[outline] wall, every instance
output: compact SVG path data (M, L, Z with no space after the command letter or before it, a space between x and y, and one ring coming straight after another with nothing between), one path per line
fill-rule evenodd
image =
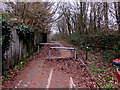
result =
M34 51L34 48L38 47L37 46L37 44L33 45L35 44L31 45L31 46L29 50L27 50L27 46L21 41L20 42L19 37L16 31L16 29L11 29L12 37L11 45L9 49L9 50L6 51L4 55L6 60L6 63L3 64L3 70L7 70L12 67L19 63L21 60L25 59L31 55ZM40 41L39 39L39 41L42 42L47 42L42 40L45 40L47 37L47 35L41 34L40 35L36 37L35 36L35 40L37 37L37 40L39 36ZM42 36L43 35L45 36Z

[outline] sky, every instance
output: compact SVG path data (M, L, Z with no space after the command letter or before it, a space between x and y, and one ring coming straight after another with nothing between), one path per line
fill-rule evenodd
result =
M2 0L0 1L7 2L5 1L10 2L14 2L12 1L21 2L42 2L40 1L47 2L49 1L54 2L60 2L58 1L65 2L75 2L79 1L84 2L116 2L120 1L120 0Z
M8 2L12 1L13 2L38 2L38 1L42 2L40 1L45 2L78 2L79 1L84 2L88 1L89 2L100 2L104 1L105 3L105 1L110 2L114 2L112 1L116 2L120 1L120 0L2 0L6 2L7 1ZM52 32L52 33L56 33L57 31L56 26L55 28L55 23L53 23ZM0 10L2 6L0 2Z

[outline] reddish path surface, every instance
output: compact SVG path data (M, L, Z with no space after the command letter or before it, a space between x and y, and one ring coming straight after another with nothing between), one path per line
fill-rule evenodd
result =
M39 54L35 54L34 56L30 57L29 61L26 63L22 70L20 70L18 71L16 76L11 76L8 81L3 82L3 88L95 88L97 87L95 83L92 79L89 73L81 62L77 61L74 60L72 54L69 50L60 50L60 56L57 55L57 51L56 50L52 51L53 54L51 59L48 59L48 55L47 52L48 48L49 47L45 46L43 47L42 47ZM62 45L60 46L66 46L64 45L65 43L63 42L58 42Z

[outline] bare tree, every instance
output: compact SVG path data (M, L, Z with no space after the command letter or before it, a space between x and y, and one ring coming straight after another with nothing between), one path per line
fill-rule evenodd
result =
M63 17L60 17L65 19L63 21L61 18L61 21L66 27L62 27L62 25L59 25L59 30L61 27L61 29L65 28L64 29L70 36L70 34L74 34L85 35L87 31L88 34L96 35L100 34L103 35L110 34L114 33L117 28L116 29L116 25L115 20L117 20L117 24L119 27L119 11L118 11L119 9L118 2L115 2L113 6L113 3L101 2L75 2L73 3L62 3L61 8L59 8L60 12L64 13L63 14ZM120 31L118 27L118 32ZM115 12L117 13L114 13Z
M57 10L57 9L55 6L53 9L54 3L48 2L15 2L17 3L9 2L5 3L10 7L12 8L12 12L14 16L15 15L18 21L19 21L30 27L34 30L40 32L47 32L45 33L49 32L47 27L49 26L50 28L51 24L50 26L49 23L54 22L56 19L54 21L53 17L55 14Z
M120 2L114 2L115 12L117 21L118 27L118 34L120 34Z

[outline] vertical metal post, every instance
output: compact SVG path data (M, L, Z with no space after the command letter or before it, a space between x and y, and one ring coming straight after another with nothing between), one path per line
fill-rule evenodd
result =
M75 50L72 50L73 57L74 59Z
M88 47L86 47L86 61L88 58Z
M39 43L38 45L38 54L39 52Z
M50 52L50 49L49 47L48 54L50 60L50 54L51 56Z
M74 58L76 61L76 48L74 51Z
M60 50L58 48L58 55L60 55Z

